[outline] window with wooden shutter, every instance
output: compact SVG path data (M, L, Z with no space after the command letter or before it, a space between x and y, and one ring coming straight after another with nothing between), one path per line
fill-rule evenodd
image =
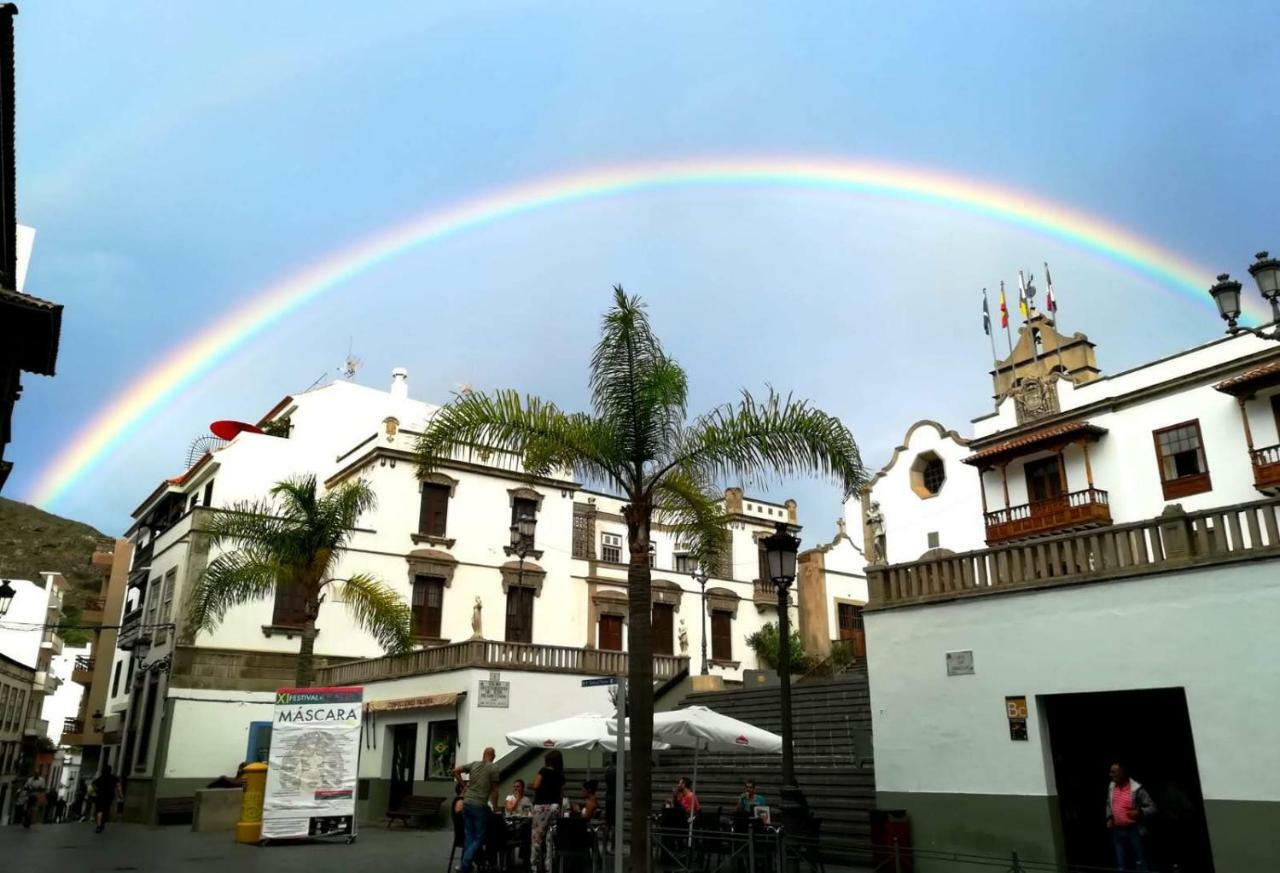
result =
M732 633L733 617L731 613L726 611L716 610L711 615L711 658L718 661L729 661L733 660Z
M758 579L766 582L771 581L768 560L768 555L767 550L763 547L758 548Z
M601 615L598 624L598 649L605 651L622 651L623 645L623 620L621 616L615 615Z
M412 604L413 627L415 636L428 639L441 639L442 611L444 580L440 578L420 575L415 577Z
M672 604L657 603L653 605L651 625L652 641L653 654L668 655L674 654L673 643L673 619L674 609Z
M1208 491L1212 488L1198 419L1153 432L1164 496L1168 500Z
M306 601L305 594L299 585L281 585L277 584L275 594L272 623L276 626L291 627L300 627L306 624Z
M507 598L505 640L509 642L532 643L532 630L534 589L512 586L508 592Z
M451 489L448 485L425 482L422 485L419 525L419 533L432 536L444 536L446 532L448 507Z
M601 533L601 561L611 563L621 563L622 547L622 539L621 535L609 533Z

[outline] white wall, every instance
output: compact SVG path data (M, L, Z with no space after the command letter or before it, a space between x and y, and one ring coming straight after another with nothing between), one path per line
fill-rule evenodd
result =
M1280 722L1280 671L1272 646L1280 602L1280 575L1274 560L1039 592L981 597L962 602L867 613L866 619L878 790L891 792L974 793L1044 795L1052 793L1051 771L1042 737L1035 695L1174 687L1185 688L1204 796L1209 799L1280 800L1280 748L1267 726ZM1003 698L1024 694L1030 703L1029 742L1010 742ZM946 651L972 650L976 675L947 677L945 667Z
M183 688L173 690L169 700L173 711L164 778L211 778L218 775L234 775L245 758L248 745L248 732L251 721L273 721L274 694L261 692L205 691Z
M29 667L35 668L39 660L40 646L43 636L42 626L48 621L48 611L51 599L61 602L61 594L46 577L39 581L14 579L9 580L16 593L0 627L0 653Z
M87 645L80 648L65 648L62 654L53 658L50 665L50 672L63 681L53 695L45 695L41 717L49 722L48 737L56 744L60 741L64 720L78 716L81 698L86 689L79 684L71 681L74 662L77 656L89 657L91 648Z

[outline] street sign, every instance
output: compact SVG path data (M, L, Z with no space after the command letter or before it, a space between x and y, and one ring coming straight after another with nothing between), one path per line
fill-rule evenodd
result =
M972 650L947 652L945 655L946 671L948 676L974 675L974 659Z
M613 686L618 684L618 677L602 677L593 679L585 679L581 680L581 687Z
M477 706L489 708L510 708L510 683L492 678L489 680L480 680ZM492 677L498 674L491 674Z

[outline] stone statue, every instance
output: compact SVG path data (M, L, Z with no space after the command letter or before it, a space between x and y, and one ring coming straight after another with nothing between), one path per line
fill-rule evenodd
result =
M483 604L481 599L478 595L475 599L471 623L473 633L471 639L476 640L482 639L482 614Z
M881 564L887 562L886 551L886 539L884 521L878 501L870 501L866 514L866 524L872 539L870 552L871 564Z
M689 651L689 644L687 628L684 619L681 619L679 625L678 639L679 639L680 652L682 656L687 656Z

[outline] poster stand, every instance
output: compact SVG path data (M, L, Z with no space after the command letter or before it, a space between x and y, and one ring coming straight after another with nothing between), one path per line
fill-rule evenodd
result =
M354 842L358 835L356 799L363 718L362 687L336 687L332 688L282 688L276 694L263 812L260 845L286 841Z

